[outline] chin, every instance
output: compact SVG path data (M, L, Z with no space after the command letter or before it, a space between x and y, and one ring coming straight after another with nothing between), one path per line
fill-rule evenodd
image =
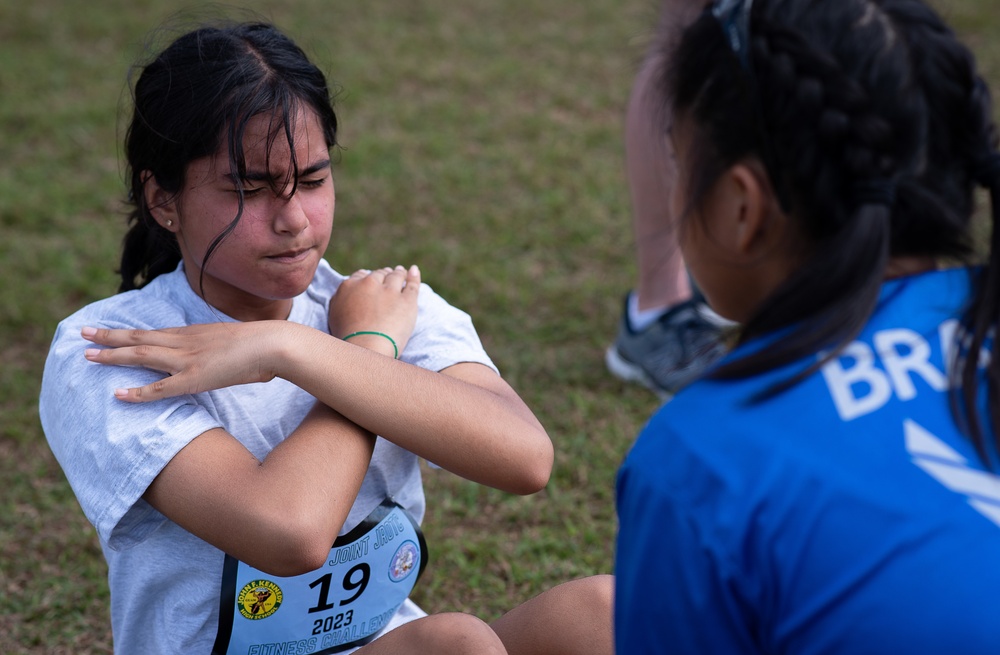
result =
M305 292L311 282L312 278L305 280L273 280L268 284L259 288L259 292L255 294L263 298L276 301L281 300L289 300L295 298Z
M712 312L722 319L736 323L741 323L745 321L747 317L747 313L741 308L714 301L706 296L706 304Z

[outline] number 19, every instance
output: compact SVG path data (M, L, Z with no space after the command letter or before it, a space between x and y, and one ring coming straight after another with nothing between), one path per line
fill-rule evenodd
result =
M356 589L355 593L348 598L340 601L341 606L347 605L359 598L366 588L370 579L370 566L366 563L362 562L351 568L345 575L342 584L344 590L349 592ZM319 597L317 605L307 610L311 613L331 610L336 606L336 602L330 602L330 590L332 578L332 573L327 573L310 584L310 589L319 586Z

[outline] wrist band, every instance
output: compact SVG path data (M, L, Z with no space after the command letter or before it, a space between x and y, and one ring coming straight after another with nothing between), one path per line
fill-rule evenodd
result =
M398 359L399 353L397 344L392 337L384 333L376 331L357 331L343 337L342 340L346 341L353 337L363 335L373 335L382 337L388 340L392 345L394 349L394 359Z

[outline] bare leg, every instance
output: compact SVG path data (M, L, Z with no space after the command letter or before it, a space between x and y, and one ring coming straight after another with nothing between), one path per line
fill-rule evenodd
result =
M511 655L613 655L612 624L613 575L598 575L561 584L516 607L495 621L492 626Z
M640 310L670 306L691 298L691 290L683 259L678 245L676 217L671 213L671 197L676 180L676 169L664 126L656 125L654 99L649 87L662 66L662 56L655 46L643 63L635 79L626 111L625 124L625 144L626 168L633 210L632 224L636 247L638 278L635 290Z
M357 651L357 655L505 655L506 651L498 636L485 622L471 615L459 613L445 613L427 616L395 628Z
M679 217L672 215L671 198L676 183L677 173L671 146L664 131L670 116L657 116L658 109L652 87L658 83L657 75L662 72L668 44L674 42L681 26L689 24L707 4L709 0L662 0L659 21L653 41L634 80L625 115L625 162L633 213L632 227L636 245L638 278L635 290L640 310L671 306L689 299L692 291L678 243L677 228Z
M672 118L667 107L663 107L662 73L683 26L689 24L706 5L708 0L662 0L660 18L653 40L634 80L625 115L625 162L632 207L632 228L635 241L637 280L627 300L615 340L605 352L605 361L610 373L623 380L640 383L667 398L697 377L724 353L719 323L703 303L692 302L692 289L679 244L679 232L683 217L675 215L674 202L678 173L667 131Z

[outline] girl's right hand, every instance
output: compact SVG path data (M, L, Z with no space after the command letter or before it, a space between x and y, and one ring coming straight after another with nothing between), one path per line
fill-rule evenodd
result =
M295 331L308 332L308 328L281 320L261 321L202 324L156 330L83 328L81 334L84 339L103 348L87 348L84 354L89 361L105 365L136 366L167 373L167 377L144 387L114 390L119 399L134 402L145 402L243 384L269 381L277 375L277 366L284 360L282 346L302 340Z
M413 331L417 315L417 299L421 281L419 268L414 264L408 270L400 266L372 271L359 270L343 281L330 302L329 311L329 327L331 335L341 338L360 331L378 332L391 336L401 354ZM391 356L395 353L389 341L377 335L362 335L349 340L357 345L365 345Z

